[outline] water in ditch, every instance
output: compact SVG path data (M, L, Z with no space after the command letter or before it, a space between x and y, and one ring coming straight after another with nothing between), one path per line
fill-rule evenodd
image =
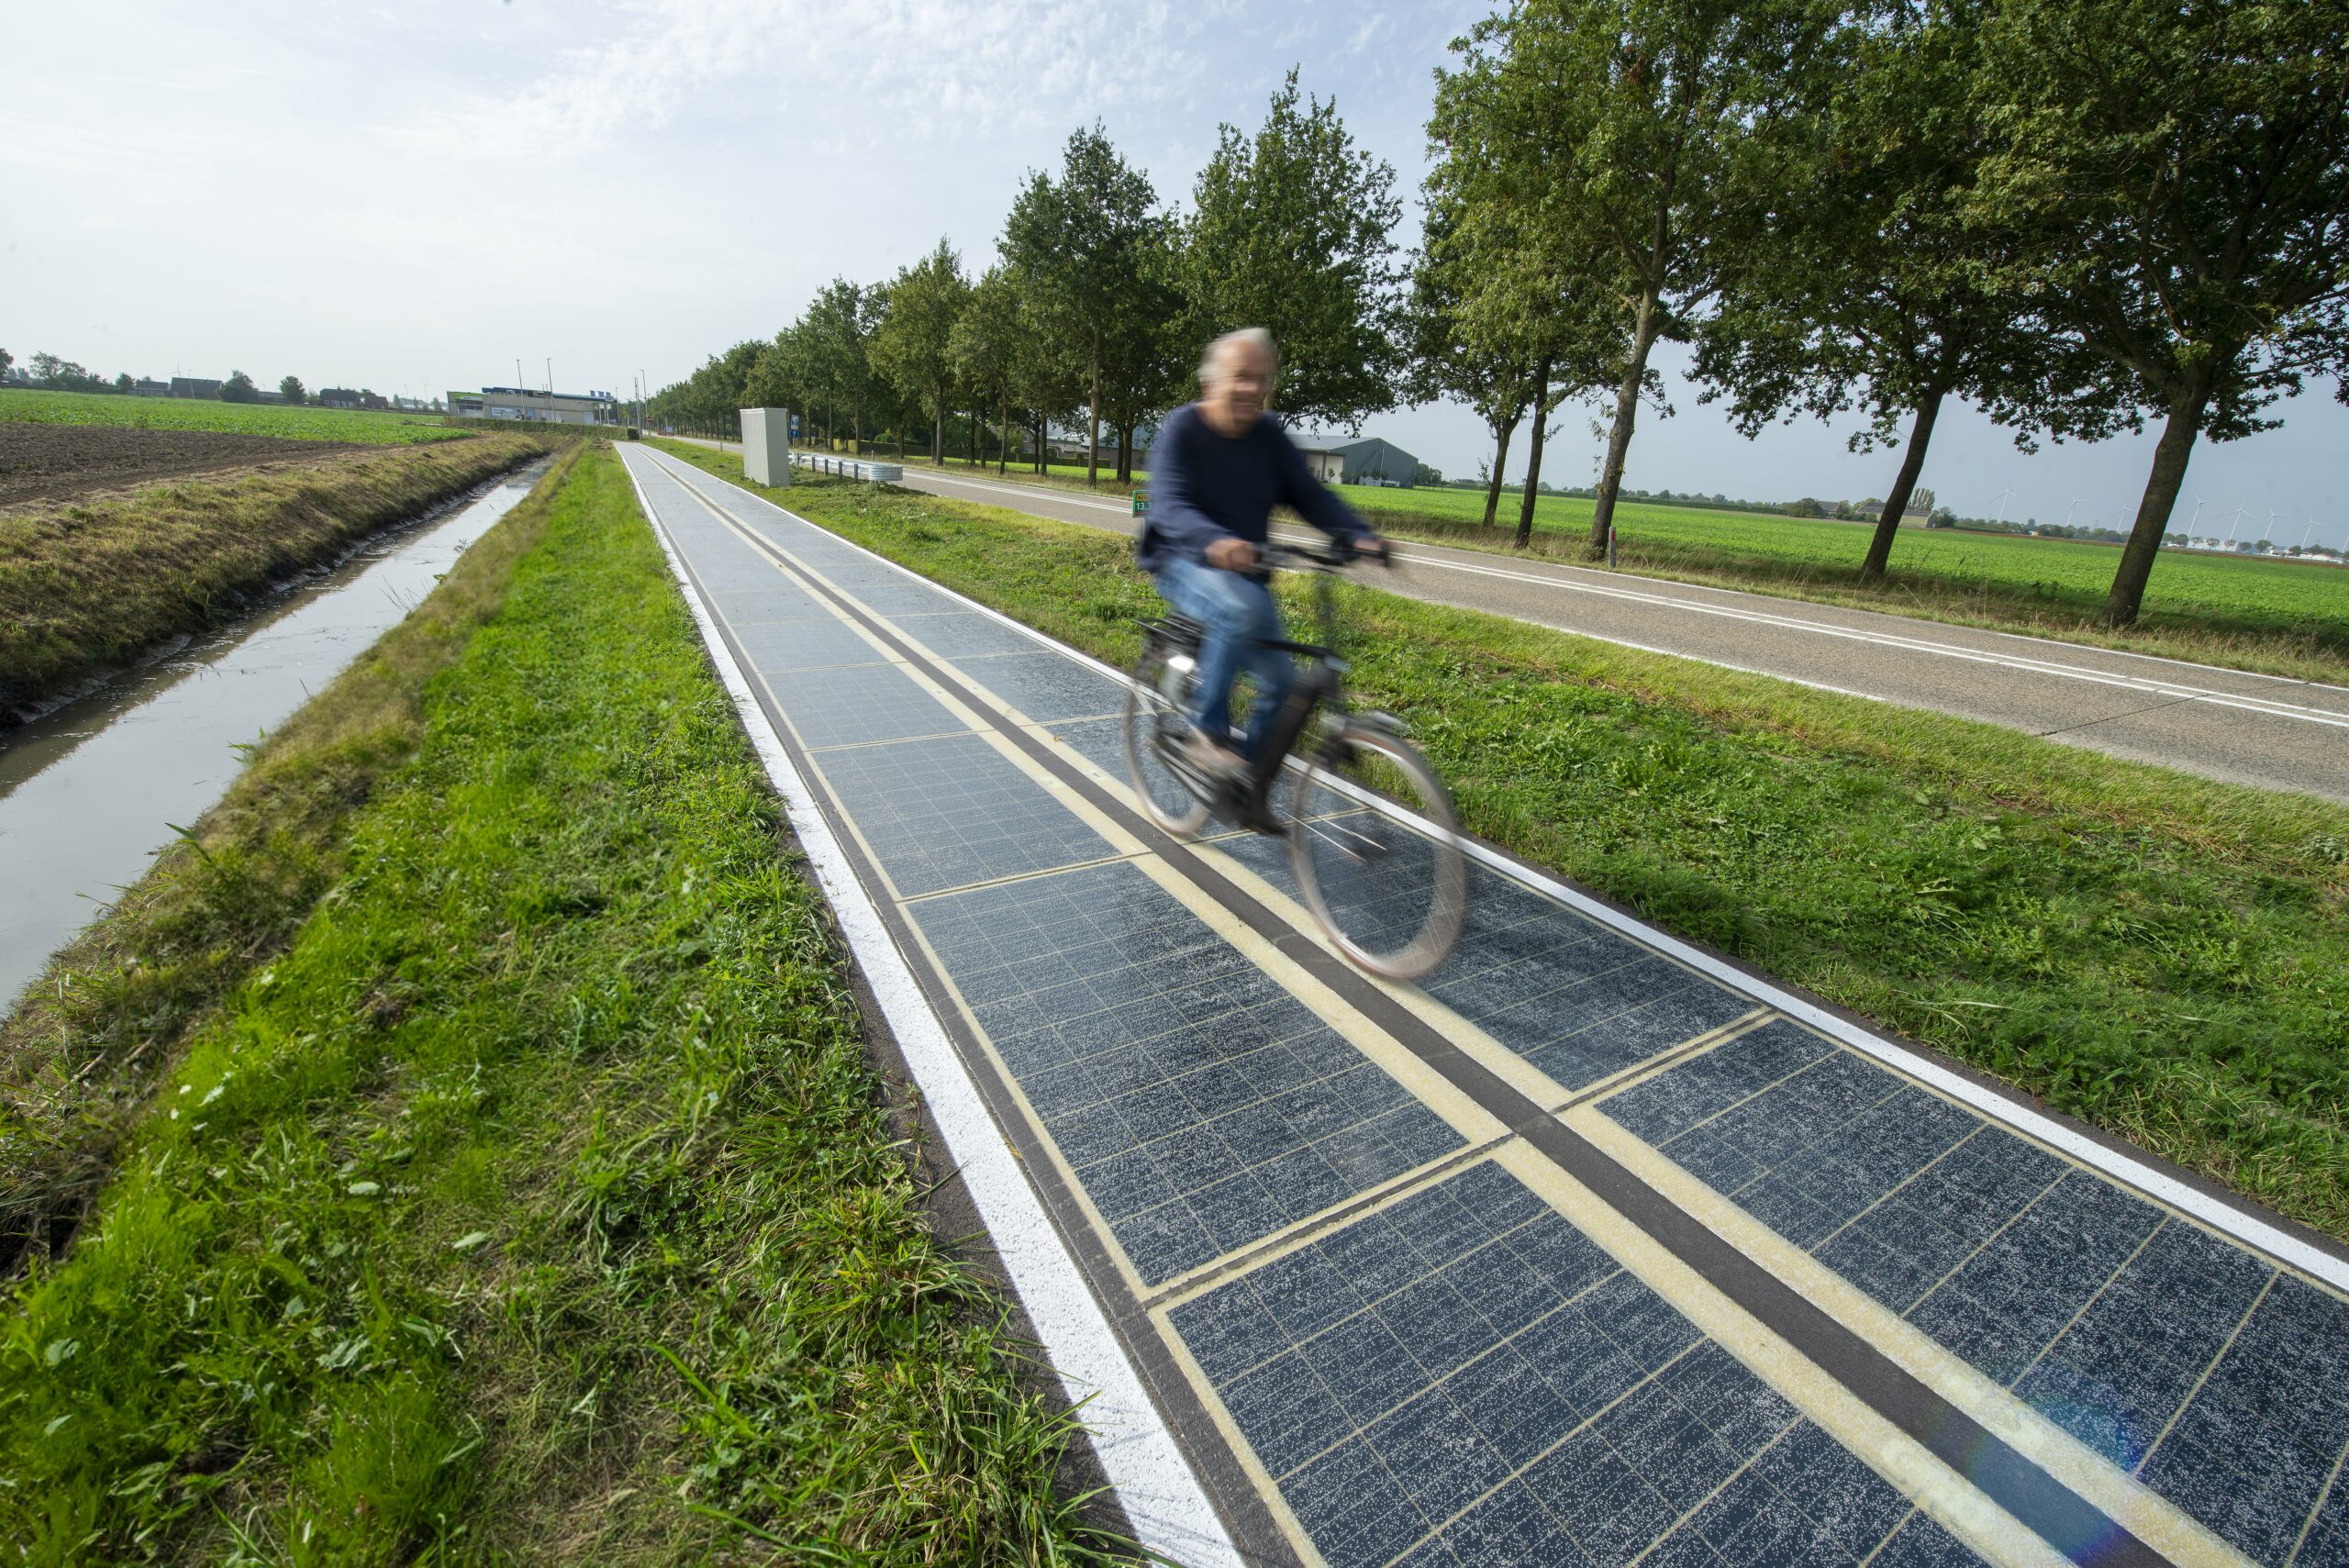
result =
M544 468L539 463L488 486L462 505L371 541L340 565L284 592L251 618L204 639L0 739L0 1011L12 1004L54 952L146 870L153 856L221 796L242 765L240 747L277 726L419 602L467 546L521 500Z

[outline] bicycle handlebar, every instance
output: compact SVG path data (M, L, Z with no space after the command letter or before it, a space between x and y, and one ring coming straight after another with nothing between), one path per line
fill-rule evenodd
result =
M1391 547L1382 539L1377 552L1360 551L1349 544L1331 543L1319 546L1300 546L1279 540L1269 540L1259 550L1264 560L1331 571L1342 570L1365 560L1375 561L1379 564L1391 567L1394 563Z

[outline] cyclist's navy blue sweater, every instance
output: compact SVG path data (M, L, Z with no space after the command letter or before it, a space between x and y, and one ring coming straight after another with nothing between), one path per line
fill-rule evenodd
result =
M1261 547L1266 542L1269 514L1275 505L1286 504L1322 531L1341 539L1364 537L1371 531L1348 506L1308 472L1302 454L1271 414L1261 414L1253 427L1240 438L1227 438L1213 430L1195 405L1183 406L1169 416L1150 452L1149 508L1138 544L1139 564L1153 573L1176 556L1203 561L1208 547L1219 538L1236 537Z

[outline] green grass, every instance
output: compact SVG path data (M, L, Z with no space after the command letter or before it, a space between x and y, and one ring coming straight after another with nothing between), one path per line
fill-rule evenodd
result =
M1727 951L2332 1234L2349 1240L2349 813L2310 797L2273 795L2116 760L1959 718L1899 709L1357 587L1349 651L1364 702L1402 714L1449 779L1471 829L1634 907L1666 929ZM778 500L814 520L1113 663L1134 655L1133 620L1154 604L1123 539L1020 514L886 488L807 478ZM670 449L739 484L739 465L706 449Z
M95 1072L155 1080L152 1100L127 1113L106 1190L68 1252L33 1258L0 1329L0 1532L27 1562L1046 1562L1085 1558L1093 1547L1052 1483L1069 1429L1022 1390L997 1302L925 1231L906 1151L884 1109L827 919L615 458L599 447L491 532L418 613L288 728L192 846L157 871L177 888L137 899L39 1028L73 1033ZM222 1002L143 1046L159 969L210 973Z
M129 660L163 638L200 630L242 613L273 582L340 555L368 535L416 515L548 450L544 439L511 433L454 445L347 454L347 460L212 480L179 480L121 496L25 508L0 515L0 714L68 692L106 666Z
M0 393L0 421L236 432L295 439L396 445L461 439L473 432L446 425L439 415L412 412L365 411L13 389Z

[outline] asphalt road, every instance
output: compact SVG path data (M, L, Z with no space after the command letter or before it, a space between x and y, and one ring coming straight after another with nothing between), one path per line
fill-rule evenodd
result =
M2063 742L2242 784L2309 793L2349 803L2349 689L1992 631L1595 570L1417 544L1383 586L1431 602L1488 611L1644 650L1662 651L1842 692L1984 720ZM1130 534L1135 526L1123 502L908 465L902 480L907 487Z

